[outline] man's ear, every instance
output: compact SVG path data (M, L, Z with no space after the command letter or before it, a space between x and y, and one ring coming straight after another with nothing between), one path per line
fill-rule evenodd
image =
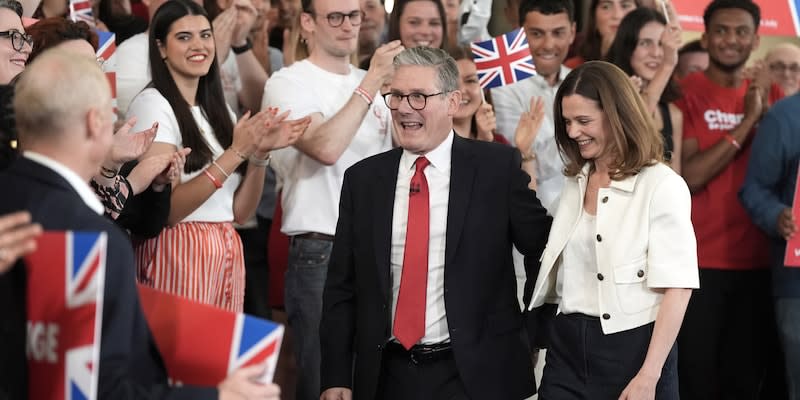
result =
M301 11L299 17L300 23L300 27L304 30L311 33L313 35L315 31L315 24L312 15Z
M455 90L448 95L448 116L453 116L459 110L461 102L462 94L459 90Z
M86 140L96 141L102 135L102 131L104 123L104 117L101 111L97 108L90 108L87 112L85 117L86 119Z

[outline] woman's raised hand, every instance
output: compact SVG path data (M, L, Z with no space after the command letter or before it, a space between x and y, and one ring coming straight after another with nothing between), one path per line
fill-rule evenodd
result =
M478 109L475 114L475 118L477 135L477 139L485 141L494 141L494 132L496 129L496 117L493 111L492 105L484 102Z
M544 107L544 101L542 97L536 96L532 96L530 100L530 110L522 113L515 132L514 139L515 144L522 154L527 154L530 150L534 142L545 116Z

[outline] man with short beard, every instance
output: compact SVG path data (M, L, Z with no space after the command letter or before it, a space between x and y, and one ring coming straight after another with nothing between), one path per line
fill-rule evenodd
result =
M770 103L782 97L780 89L770 83L769 71L762 65L757 65L753 80L743 79L741 73L749 56L759 43L757 31L760 20L760 8L750 0L713 0L704 11L705 32L700 41L708 51L710 63L708 69L687 75L681 83L684 97L675 102L684 114L682 172L692 193L692 219L697 237L701 287L692 295L679 338L679 374L681 399L758 399L767 356L774 333L770 289L768 242L765 236L753 223L737 198L737 193L743 184L755 128Z

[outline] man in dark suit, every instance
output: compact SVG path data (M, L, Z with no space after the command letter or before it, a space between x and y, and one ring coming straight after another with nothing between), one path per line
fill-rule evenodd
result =
M46 51L26 69L18 83L14 102L22 156L0 175L0 183L14 192L0 197L0 214L24 209L31 213L32 219L48 230L102 231L108 234L100 358L98 399L151 399L155 398L192 399L240 398L267 399L277 397L278 388L250 383L249 379L261 372L260 368L236 371L216 388L183 387L174 389L168 385L166 371L141 309L135 284L133 252L126 234L102 215L105 210L87 183L97 173L110 148L112 141L113 110L108 82L94 59L77 56L55 49ZM4 379L2 389L12 398L24 398L25 388L25 271L24 261L19 261L0 281L0 294L6 318L3 347L21 349L0 363L17 372L15 381Z
M453 59L440 49L408 48L394 58L395 74L384 100L391 111L399 148L368 158L350 168L345 175L340 205L340 213L323 300L323 317L321 327L323 400L376 399L523 399L536 392L529 352L522 339L523 315L518 304L511 250L513 243L525 256L538 258L544 248L551 221L532 190L528 190L529 176L520 169L521 157L517 150L501 145L462 139L452 131L452 117L461 104L457 67ZM534 277L537 271L527 270L527 276Z

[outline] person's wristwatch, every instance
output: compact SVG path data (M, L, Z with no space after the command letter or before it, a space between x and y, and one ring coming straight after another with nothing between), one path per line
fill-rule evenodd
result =
M248 38L247 37L246 42L243 46L235 47L237 46L231 46L232 51L237 55L244 53L252 49L253 47L252 41Z

